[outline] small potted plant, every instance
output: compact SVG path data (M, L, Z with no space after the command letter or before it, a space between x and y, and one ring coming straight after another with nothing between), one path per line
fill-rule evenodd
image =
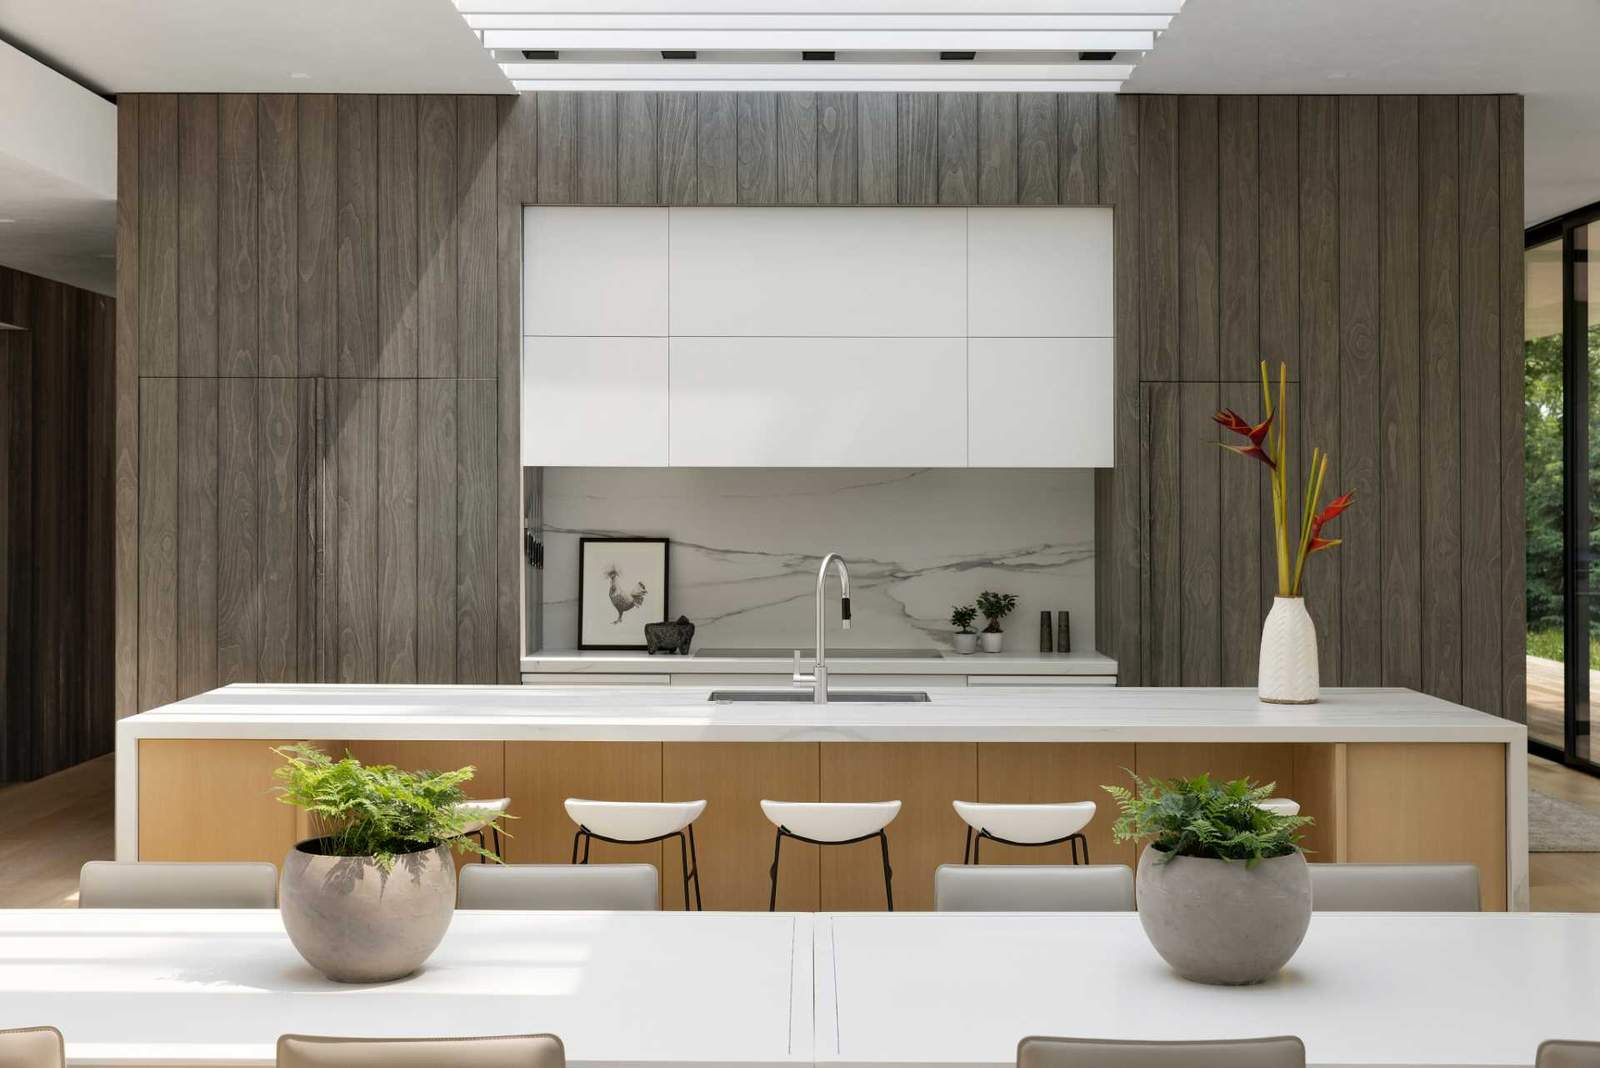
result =
M379 982L400 978L416 970L436 948L451 923L456 895L456 872L450 849L499 860L462 831L493 814L467 805L462 786L476 770L469 766L451 772L404 771L390 765L365 765L351 757L336 761L312 744L296 744L273 749L285 762L275 773L280 801L306 810L316 835L292 847L283 864L279 906L289 939L304 958L329 978L343 982ZM484 825L501 831L495 819Z
M971 628L978 612L974 606L953 606L949 622L958 629L953 636L955 652L965 655L974 653L977 648L978 636Z
M980 637L983 650L987 653L998 653L1002 650L1003 633L1000 621L1015 609L1017 600L1013 594L1002 594L991 591L984 591L977 597L976 606L988 621Z
M1310 922L1312 900L1309 875L1300 842L1300 830L1312 822L1309 817L1280 815L1260 806L1276 785L1259 786L1244 778L1217 785L1205 774L1192 779L1143 780L1130 772L1136 790L1106 785L1121 812L1113 827L1114 840L1149 842L1138 861L1136 891L1140 921L1155 950L1184 978L1208 984L1239 985L1261 982L1277 973L1299 947Z

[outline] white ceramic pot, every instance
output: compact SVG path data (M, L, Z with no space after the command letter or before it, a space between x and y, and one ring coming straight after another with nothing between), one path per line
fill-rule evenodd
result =
M1003 633L999 632L984 632L979 636L984 653L998 653L1002 651Z
M978 635L970 632L962 633L953 634L954 648L958 654L969 655L976 652L978 644Z
M1318 702L1319 678L1317 640L1314 624L1305 606L1304 599L1299 597L1276 597L1263 626L1258 671L1258 696L1261 701L1270 703L1305 704Z

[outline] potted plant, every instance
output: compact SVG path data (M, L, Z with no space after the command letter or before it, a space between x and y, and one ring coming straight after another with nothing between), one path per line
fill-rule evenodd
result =
M290 940L305 959L329 978L343 982L378 982L400 978L416 970L437 947L451 922L456 896L456 874L450 848L499 860L462 831L491 814L465 805L462 784L474 776L471 766L448 772L407 772L390 765L365 765L348 755L337 762L312 744L299 744L273 748L285 763L275 771L279 800L307 811L316 834L292 848L285 859L280 888L280 911Z
M1015 609L1017 600L1013 594L1002 594L991 591L983 591L976 600L976 606L988 621L980 637L983 650L987 653L998 653L1002 650L1003 634L1000 621Z
M1114 840L1149 842L1138 861L1136 891L1140 921L1155 950L1183 977L1203 983L1229 985L1255 984L1272 976L1292 957L1305 935L1311 916L1311 886L1298 832L1312 822L1309 817L1280 815L1259 806L1276 784L1259 786L1244 778L1217 785L1206 774L1192 779L1143 780L1130 772L1136 789L1106 786L1121 811L1113 827Z
M978 636L971 628L977 614L975 606L966 606L953 606L950 618L950 623L958 629L953 637L955 652L965 655L974 653L977 648Z
M1263 627L1258 661L1258 697L1266 703L1315 704L1320 690L1315 627L1305 607L1301 590L1306 564L1312 554L1339 546L1341 539L1322 537L1323 528L1352 504L1353 493L1343 494L1318 512L1328 461L1327 454L1314 447L1307 477L1294 554L1290 557L1287 474L1286 366L1280 362L1277 406L1273 404L1266 361L1261 362L1261 385L1265 417L1254 426L1230 408L1215 412L1214 422L1247 440L1248 444L1220 444L1229 451L1261 461L1270 471L1278 592Z

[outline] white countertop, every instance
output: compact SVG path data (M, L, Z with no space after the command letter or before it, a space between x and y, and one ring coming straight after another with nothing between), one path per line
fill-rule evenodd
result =
M706 687L271 685L236 684L118 721L118 747L142 737L225 738L581 740L596 741L892 741L1185 742L1489 742L1524 746L1525 726L1405 689L1327 688L1318 704L1308 706L1262 705L1253 689L1008 687L930 689L924 704L721 704L709 702Z
M421 971L406 979L375 985L334 984L306 965L289 943L277 910L0 910L0 1028L50 1023L63 1032L71 1065L272 1065L276 1038L283 1033L410 1037L553 1032L561 1037L574 1068L716 1064L758 1066L811 1063L812 1013L810 976L812 915L755 913L458 912L443 943Z
M1213 987L1178 979L1149 945L1136 914L919 914L818 916L816 931L816 1055L818 1064L939 1068L1012 1068L1019 1039L1028 1035L1158 1039L1236 1038L1291 1034L1303 1039L1311 1066L1530 1066L1539 1043L1546 1038L1600 1039L1594 996L1600 977L1600 916L1551 914L1315 914L1301 949L1278 977L1256 987Z
M841 655L841 650L829 647L828 668L833 676L864 675L1054 675L1115 677L1117 661L1096 652L1045 653L1016 650L965 655L943 650L933 657L881 655L877 656ZM785 652L762 656L724 655L713 647L685 655L657 654L630 651L568 650L541 651L522 658L521 668L524 673L581 674L788 674L792 668L792 654ZM802 664L809 671L812 657L807 649Z

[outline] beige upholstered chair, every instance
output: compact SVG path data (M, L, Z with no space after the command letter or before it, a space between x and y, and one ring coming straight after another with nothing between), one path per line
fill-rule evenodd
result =
M943 864L935 872L935 907L936 911L1003 912L1133 911L1135 907L1133 870L1124 865L1060 865L985 866Z
M1310 865L1313 909L1317 911L1425 911L1470 912L1480 910L1479 873L1473 864L1382 864L1314 863Z
M552 865L473 865L464 865L459 875L458 908L469 909L576 910L659 910L659 880L656 868L650 864Z
M1038 1037L1023 1038L1018 1047L1018 1068L1305 1068L1305 1050L1300 1038L1286 1036L1237 1040L1164 1042Z
M564 1048L558 1037L547 1034L474 1038L373 1039L286 1035L278 1039L276 1061L278 1068L565 1068Z
M1535 1068L1600 1068L1600 1042L1561 1040L1549 1040L1542 1043L1537 1050Z
M65 1068L64 1042L60 1030L47 1026L0 1030L0 1066L7 1068Z
M271 863L182 863L178 862L124 863L91 860L80 871L79 908L274 908L277 904L277 870Z

